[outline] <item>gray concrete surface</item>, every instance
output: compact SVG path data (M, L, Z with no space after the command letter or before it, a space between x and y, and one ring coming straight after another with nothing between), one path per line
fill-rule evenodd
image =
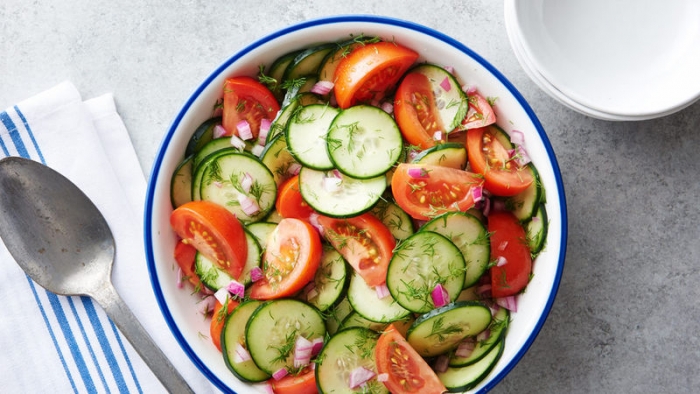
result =
M510 47L504 27L502 2L497 0L373 1L259 1L49 0L1 0L0 5L0 109L69 78L87 98L112 91L147 175L161 138L182 103L210 71L245 44L288 24L327 15L356 13L392 16L430 26L465 43L504 73L530 103L547 132L561 166L569 209L568 255L559 293L550 315L535 343L519 364L492 392L503 393L691 393L700 391L699 301L700 264L699 229L700 161L700 103L662 119L639 122L611 122L595 120L566 109L537 88L522 71Z

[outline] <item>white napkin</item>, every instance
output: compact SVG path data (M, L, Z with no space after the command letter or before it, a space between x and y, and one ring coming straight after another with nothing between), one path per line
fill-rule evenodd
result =
M112 277L115 287L148 332L197 393L208 393L217 391L199 371L177 344L162 316L150 285L143 245L143 204L145 197L146 183L128 134L116 110L112 96L108 94L83 102L79 93L70 82L64 82L0 113L0 158L7 156L23 156L46 164L75 182L92 200L105 216L115 237L117 252ZM44 392L67 393L160 393L166 391L96 302L87 297L64 297L49 293L29 279L14 261L0 241L0 377L3 393L37 393Z

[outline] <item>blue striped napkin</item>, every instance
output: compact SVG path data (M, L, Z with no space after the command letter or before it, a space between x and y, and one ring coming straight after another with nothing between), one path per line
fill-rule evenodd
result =
M112 277L117 290L149 333L197 393L217 392L198 370L177 344L159 310L151 288L144 255L142 229L145 180L127 132L116 110L112 96L108 94L84 102L71 82L64 82L0 113L0 157L19 156L30 158L48 165L74 181L93 201L105 216L115 237L117 254ZM160 393L166 391L131 346L97 304L88 297L67 297L54 295L36 284L24 274L0 240L0 301L2 305L0 316L0 379L3 393Z

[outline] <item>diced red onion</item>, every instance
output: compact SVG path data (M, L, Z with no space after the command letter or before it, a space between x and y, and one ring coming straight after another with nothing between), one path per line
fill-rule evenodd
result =
M245 141L244 141L237 136L235 135L231 135L231 145L238 149L243 150L246 146Z
M244 173L242 178L240 182L240 184L243 190L247 193L249 193L251 188L253 184L253 179L251 175L247 172L245 173Z
M260 208L255 200L243 194L239 194L238 200L244 213L249 216L252 216L260 212Z
M222 125L218 124L214 127L214 128L212 132L212 138L215 139L222 137L228 134L227 133L227 132Z
M387 373L381 373L377 375L376 380L379 382L385 382L389 380L389 374Z
M375 373L372 371L363 367L357 367L351 371L349 378L349 386L352 390L364 384L375 376Z
M252 359L249 352L239 343L237 343L235 348L234 361L236 364L252 360Z
M236 125L239 137L243 140L249 140L253 139L253 135L249 122L246 120L240 120Z
M433 133L433 140L438 141L440 141L442 138L442 131L437 131Z
M529 155L526 149L522 146L518 146L517 149L516 156L516 160L517 162L521 167L526 165L531 162L530 156Z
M283 367L276 371L272 374L272 378L275 380L279 380L286 376L288 373L287 369Z
M389 290L386 284L384 283L375 287L375 291L379 299L383 299L389 296L390 294Z
M491 291L492 287L493 286L489 283L478 286L476 289L476 293L479 295L483 295Z
M261 119L260 127L258 137L258 144L263 146L266 144L271 125L272 122L268 119L266 118L262 118L264 119Z
M302 167L302 165L298 163L295 162L290 164L287 170L288 174L293 175L298 175Z
M294 356L294 367L299 368L305 366L309 364L311 359L313 346L312 342L300 335L296 339L295 343Z
M266 381L261 387L263 390L265 394L275 394L274 390L271 383L268 381Z
M468 95L472 95L477 92L477 87L474 85L466 85L462 87L462 90Z
M318 292L313 282L311 282L309 286L308 285L305 291L306 296L306 300L311 300L318 296Z
M442 285L438 283L432 291L431 296L433 303L435 307L441 307L447 305L449 302L449 294Z
M409 150L408 157L409 161L412 161L419 155L420 151L415 150L411 150L410 152Z
M330 81L326 81L322 80L314 84L310 91L313 93L321 95L326 95L333 89L334 85L334 83Z
M394 110L394 107L392 103L387 101L381 104L380 108L389 114L392 114Z
M475 341L471 338L467 338L461 342L458 346L455 351L456 356L464 358L469 357L472 353L476 346Z
M440 354L435 360L433 366L434 370L439 373L445 372L449 366L449 357L444 354Z
M412 167L408 169L408 173L409 177L416 179L423 178L429 178L429 172L425 169L421 167Z
M447 76L441 81L440 86L441 88L447 92L448 92L451 90L451 86L449 78Z
M224 286L217 290L214 294L215 299L219 301L220 304L224 305L230 297L231 295L229 291L226 286Z
M198 309L199 313L205 315L212 311L213 311L216 300L213 296L207 296L200 301L198 305Z
M508 261L507 260L504 256L499 256L497 259L496 265L497 267L501 267L507 264Z
M483 200L484 198L483 188L481 186L477 186L471 188L472 197L475 203Z
M524 134L522 131L516 130L515 129L511 131L510 136L510 140L513 144L518 145L524 145L525 143L525 139Z
M506 296L508 297L504 297L496 298L496 303L500 306L509 310L513 312L517 312L517 302L515 296Z
M487 340L490 337L491 333L489 329L488 328L480 332L476 337L476 341L480 342L483 341Z
M255 144L251 149L251 154L252 154L257 157L260 157L265 148L263 145Z
M312 356L314 356L318 354L321 350L324 344L324 340L322 337L318 337L316 338L315 338L311 341L312 345Z
M309 217L309 223L322 235L324 234L324 230L318 220L319 216L317 213L313 212Z
M264 278L264 274L261 268L259 267L253 267L250 272L251 282L256 282Z
M180 289L184 287L183 278L184 275L182 269L178 267L176 282L177 288L181 288Z
M446 71L451 74L454 74L454 67L449 65L444 65L443 68Z
M232 280L226 287L226 288L232 295L242 299L243 297L244 299L245 291L245 286L241 283L235 280Z

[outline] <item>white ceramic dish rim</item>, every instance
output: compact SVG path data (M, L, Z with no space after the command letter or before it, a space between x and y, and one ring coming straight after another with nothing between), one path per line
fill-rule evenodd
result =
M260 60L265 48L274 45L276 39L287 35L286 48L311 44L311 40L300 38L306 30L323 29L339 29L337 38L359 32L373 35L375 31L390 31L397 36L409 35L417 43L411 46L420 52L448 52L466 63L455 68L475 77L476 81L491 80L491 87L505 106L513 106L508 110L516 113L505 117L507 123L517 124L530 137L528 147L546 186L548 210L551 219L547 247L535 264L535 274L527 292L522 295L521 305L532 303L533 308L514 316L513 324L525 327L522 333L506 344L506 352L490 376L476 388L476 392L486 392L500 382L525 354L538 334L548 315L559 287L566 252L567 218L563 183L555 155L544 130L531 108L510 82L491 65L463 44L430 28L402 20L368 15L344 15L308 21L285 28L260 39L242 49L221 65L200 84L181 109L164 137L153 164L146 197L144 234L147 263L155 296L168 326L183 350L200 371L222 391L248 391L249 385L238 382L222 365L210 365L206 362L217 352L209 342L204 350L199 332L208 332L208 326L198 325L200 331L180 329L195 324L191 321L202 318L196 315L194 302L187 292L176 289L174 264L172 254L175 238L167 222L171 209L168 197L170 175L181 158L172 145L176 143L183 149L187 139L194 127L208 116L202 113L203 104L212 105L212 97L213 84L233 72L254 75L258 64L271 62L275 58L269 53L266 60ZM497 104L495 109L499 118L503 117ZM178 130L182 130L179 139L175 139ZM333 38L325 36L318 41ZM179 305L175 309L168 305ZM259 59L253 65L252 59Z
M553 44L541 44L542 40L530 35L536 34L523 27L521 20L525 17L525 13L537 12L534 8L544 0L525 2L514 0L505 0L507 19L510 24L510 34L518 40L521 53L532 72L538 74L534 79L540 79L537 83L555 97L573 109L601 119L612 120L644 120L662 117L679 111L695 103L700 97L700 77L685 82L693 84L693 90L686 90L680 95L666 94L648 95L646 99L648 103L654 103L653 109L647 106L636 108L632 106L627 106L624 99L608 103L609 107L600 104L609 100L602 99L604 95L592 92L600 92L601 88L586 92L582 87L574 88L576 83L571 84L565 68L550 64L542 57L542 53L550 53L551 49L545 51L544 46ZM682 72L683 68L675 71L669 70L665 75ZM540 26L541 32L547 31L544 27ZM693 41L698 42L698 33ZM640 81L637 85L641 85L645 81ZM688 73L695 73L688 68ZM550 42L545 36L544 41ZM646 78L647 82L654 79ZM667 88L666 92L674 90Z

